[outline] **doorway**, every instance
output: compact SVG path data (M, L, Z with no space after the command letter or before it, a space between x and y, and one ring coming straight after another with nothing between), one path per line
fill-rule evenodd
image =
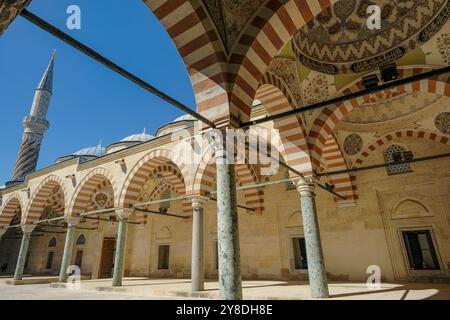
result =
M99 278L101 279L108 278L112 278L114 263L115 249L115 245L116 241L115 238L104 238L102 247L100 263Z

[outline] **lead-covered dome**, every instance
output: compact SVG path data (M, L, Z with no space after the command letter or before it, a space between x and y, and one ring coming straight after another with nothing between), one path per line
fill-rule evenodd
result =
M146 129L144 129L143 133L135 134L128 136L120 141L121 142L145 142L153 139L156 138L152 135L147 134Z
M147 133L145 128L142 133L134 134L130 135L119 141L108 146L106 153L108 154L122 150L133 146L139 144L155 139L155 136L148 134Z
M100 157L106 154L106 148L99 145L100 146L92 147L88 147L80 150L74 153L73 155L78 156L89 156Z
M173 132L191 127L196 123L197 119L192 116L188 114L186 114L175 119L171 122L163 126L157 130L156 135L158 137L173 133Z
M90 160L104 156L106 153L106 148L102 146L101 147L101 144L95 147L90 147L84 148L74 153L67 156L63 156L59 158L55 161L55 163L59 163L68 160L78 157L81 157L85 159Z

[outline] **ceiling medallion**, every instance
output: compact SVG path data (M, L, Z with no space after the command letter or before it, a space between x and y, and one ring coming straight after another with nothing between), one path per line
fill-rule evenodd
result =
M340 0L321 13L297 32L293 37L292 48L300 62L309 68L326 74L358 73L375 69L384 64L395 61L404 56L428 40L440 30L450 15L450 0L404 0L400 1L382 0ZM380 30L369 30L367 26L367 7L373 4L380 6L382 22Z
M97 209L105 209L109 203L112 197L111 196L108 192L102 191L98 191L100 192L96 192L93 196L93 201L97 207Z
M435 117L435 125L438 130L443 133L446 134L450 135L450 112L443 112L445 113L441 113Z
M344 152L348 155L352 156L357 154L362 150L363 144L363 140L361 136L357 134L351 134L346 137L346 138L344 142Z

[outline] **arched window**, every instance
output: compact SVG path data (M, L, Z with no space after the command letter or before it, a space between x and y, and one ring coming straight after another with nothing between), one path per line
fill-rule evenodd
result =
M399 162L403 162L407 160L411 160L412 155L404 146L396 145L395 144L388 147L384 152L384 159L386 164L391 164L387 168L388 175L392 175L408 173L412 172L410 165L410 163L394 164Z
M77 246L81 245L85 245L85 241L86 243L84 235L80 235L77 240L76 243Z
M55 248L56 246L56 239L54 236L49 242L48 247L51 248Z

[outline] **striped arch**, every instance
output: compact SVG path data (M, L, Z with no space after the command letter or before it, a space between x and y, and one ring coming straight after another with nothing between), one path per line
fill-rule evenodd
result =
M12 194L8 196L8 198L4 201L2 206L0 208L0 227L4 227L10 225L12 221L17 213L23 213L23 209L24 207L22 199L19 191L17 191Z
M214 26L200 0L144 0L147 5L163 25L174 42L187 68L196 98L198 111L211 120L229 116L228 94L226 89L228 85L227 74L224 70L226 63L226 58L223 45L215 30Z
M323 109L314 122L309 135L310 140L309 141L313 147L311 154L313 164L317 166L320 164L320 160L326 140L346 114L366 103L370 103L371 99L371 95L349 100L338 106L330 106ZM392 90L386 90L386 95L401 94L408 92L420 92L433 93L439 95L450 97L450 83L431 79L418 81L407 85L400 86Z
M355 203L358 198L356 182L355 176L353 176L348 173L329 175L330 184L335 185L334 191L340 195L345 197L347 199L343 199L338 197L334 198L335 202L342 204ZM348 169L348 166L338 143L333 134L330 134L324 146L322 157L322 161L326 167L327 171L339 171Z
M297 101L292 94L291 91L288 86L283 79L276 75L271 72L266 72L262 78L261 81L261 86L268 85L274 86L274 87L278 88L287 100L292 109L294 109L298 107L298 105ZM278 111L276 110L271 110L271 112ZM258 94L257 92L256 97Z
M279 130L279 134L282 146L280 150L288 165L303 173L308 175L312 174L312 167L305 131L302 124L302 119L298 116L294 116L273 120L274 129ZM256 91L256 99L260 100L269 115L275 114L295 109L295 105L290 94L285 94L285 86L275 77L271 77L265 76L264 82L273 81L269 84L262 84L260 88Z
M54 175L50 175L41 182L34 193L32 194L23 219L22 224L33 224L34 222L39 220L44 211L46 205L51 204L61 197L65 207L56 208L63 214L64 214L66 206L66 202L68 198L63 181L60 177Z
M367 146L355 162L355 167L361 167L366 159L376 150L380 147L388 144L393 141L397 139L406 138L423 139L428 140L450 146L450 137L442 135L432 131L412 130L401 130L389 133L381 137L376 139Z
M158 174L162 174L165 180L174 186L176 192L182 195L186 195L186 174L184 174L177 161L169 150L164 150L160 149L151 152L142 158L131 171L126 180L116 205L118 207L129 207L138 202L143 200L138 197L144 184L149 177L154 176ZM190 204L188 201L183 201L183 211L188 212L192 212Z
M94 169L87 174L79 184L72 197L69 204L68 209L65 213L66 216L78 216L83 213L97 209L92 202L92 196L98 191L104 188L111 188L115 200L118 196L118 189L115 181L111 173L107 169L99 167ZM110 204L113 205L114 201Z
M251 106L262 78L271 61L290 40L295 33L308 22L331 5L336 0L288 0L265 22L246 53L241 65L239 66L231 95L231 108L241 111L240 117L243 122L250 118Z
M192 194L206 195L215 190L216 188L214 183L216 175L216 166L212 152L207 151L204 155L202 160L196 170L192 188ZM235 169L239 186L240 185L246 185L259 183L259 176L255 167L247 163L247 159L245 164L236 164ZM264 209L264 192L262 188L255 187L243 190L246 206L254 209L261 213Z

